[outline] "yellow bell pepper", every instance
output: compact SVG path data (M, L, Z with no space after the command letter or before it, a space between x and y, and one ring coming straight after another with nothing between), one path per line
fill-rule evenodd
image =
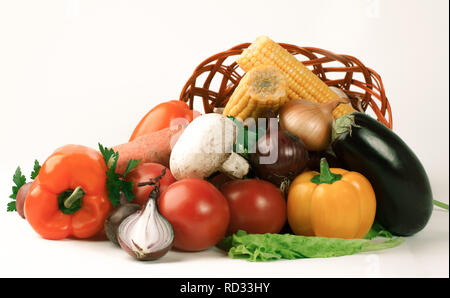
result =
M374 221L376 209L376 200L374 191L369 181L359 173L337 168L329 168L327 161L324 157L320 163L320 173L313 171L305 172L296 177L289 188L287 204L287 215L289 224L294 233L298 235L327 237L334 238L362 238L368 233Z

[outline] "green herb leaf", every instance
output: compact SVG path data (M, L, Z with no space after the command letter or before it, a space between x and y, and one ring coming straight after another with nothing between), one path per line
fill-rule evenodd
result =
M25 183L26 185L26 178L22 173L20 167L17 167L17 168L13 176L13 181L15 185L12 188L12 193L9 197L14 200L13 201L9 202L7 206L7 212L16 211L16 205L15 201L19 190Z
M108 192L108 197L113 206L118 206L120 201L120 195L121 185L119 175L116 174L112 169L108 169L106 173L106 185Z
M119 155L119 153L113 150L103 146L99 142L99 149L104 159L108 169L106 172L106 185L108 192L108 197L113 206L115 207L119 205L120 201L121 192L125 195L128 201L132 201L135 196L132 190L133 186L131 181L125 181L124 178L127 174L139 164L141 160L130 160L123 175L118 174L115 172Z
M14 201L12 201L8 203L7 206L7 212L10 212L17 211L16 206L16 202Z
M242 123L232 116L226 116L234 122L238 129L237 134L237 139L236 143L233 148L234 152L239 154L247 159L249 153L253 153L256 152L256 146L258 139L266 133L265 129L250 128L247 126L242 125Z
M127 198L128 202L130 202L135 198L135 194L132 192L133 186L132 182L130 181L123 181L122 179L121 184L121 189L126 198Z
M32 172L30 178L33 180L37 177L41 168L41 166L38 161L39 160L35 160L34 163L33 171Z
M26 178L22 173L20 167L17 167L17 168L13 176L13 181L17 187L18 189L26 183Z
M104 159L106 164L109 169L113 169L115 171L119 155L118 151L116 154L112 148L110 149L103 147L99 142L99 149Z
M365 239L345 239L320 237L300 236L289 234L248 234L244 231L238 231L237 233L223 239L218 245L218 247L228 251L228 255L232 258L238 258L245 259L249 261L269 261L283 259L320 258L334 257L354 254L361 252L375 251L394 247L403 243L404 239L399 237L382 242L375 242Z
M123 177L126 177L129 172L133 170L133 169L137 167L137 166L141 161L143 159L136 160L130 159L128 163L125 171L123 175Z

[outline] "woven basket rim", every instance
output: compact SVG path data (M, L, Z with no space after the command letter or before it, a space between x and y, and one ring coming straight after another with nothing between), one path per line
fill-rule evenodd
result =
M357 58L347 54L336 54L330 51L314 47L302 47L286 43L278 43L296 57L302 57L301 62L311 69L321 79L328 85L338 87L350 97L353 106L357 111L366 112L368 108L374 113L378 121L392 129L393 123L391 106L386 96L384 86L380 75L372 69L367 67ZM179 99L188 103L190 108L194 108L194 99L198 97L202 98L205 113L211 113L215 107L223 107L242 77L237 71L238 69L243 72L235 61L225 66L224 61L231 57L240 55L251 43L247 42L236 45L229 49L215 54L207 58L197 66L183 87ZM218 92L211 89L211 82L217 73L223 76ZM202 86L196 86L197 78L206 73L208 74ZM329 79L327 75L333 73L345 73L341 79ZM323 65L332 62L341 63L341 67ZM355 74L361 74L364 81L355 78Z

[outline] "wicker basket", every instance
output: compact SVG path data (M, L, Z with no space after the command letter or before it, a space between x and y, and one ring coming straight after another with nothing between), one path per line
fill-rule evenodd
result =
M390 105L386 96L381 78L375 71L367 67L356 58L348 55L338 55L326 50L309 47L299 47L291 44L279 43L292 54L295 55L321 79L328 85L337 87L344 91L351 100L353 107L357 110L363 112L373 112L378 121L392 129L392 115ZM183 88L180 96L180 100L187 102L192 110L194 106L194 101L197 96L203 100L204 113L211 113L215 107L224 107L227 101L237 86L244 73L239 67L235 60L251 43L244 43L212 56L201 63L196 69Z

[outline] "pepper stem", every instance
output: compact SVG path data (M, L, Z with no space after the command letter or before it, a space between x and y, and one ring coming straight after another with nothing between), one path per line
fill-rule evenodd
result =
M320 161L320 174L315 176L310 181L316 184L320 184L324 183L331 184L341 179L343 175L337 174L335 174L331 172L327 161L326 158L322 157Z
M85 191L79 186L75 188L75 189L70 196L65 199L64 202L64 206L67 208L71 208L74 204L76 202L82 199L85 194Z

